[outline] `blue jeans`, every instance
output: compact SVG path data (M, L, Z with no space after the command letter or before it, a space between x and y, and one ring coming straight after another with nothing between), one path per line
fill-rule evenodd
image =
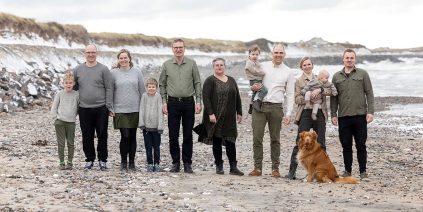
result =
M175 164L180 163L180 159L181 157L180 153L179 140L178 142L179 136L181 123L181 119L182 121L183 138L182 149L182 160L184 164L192 164L193 139L192 130L193 130L195 110L195 104L194 100L190 101L168 101L168 119L169 137L169 141L170 151L172 159L172 163Z
M160 149L161 137L159 133L158 132L150 131L143 130L144 141L145 145L147 159L147 163L150 164L159 164L160 162ZM154 151L154 159L153 156L153 149Z
M261 89L261 90L253 92L252 99L253 101L255 97L255 95L258 95L258 99L262 101L263 101L263 98L267 95L268 91L266 87L264 85ZM250 86L251 86L256 83L258 83L262 84L262 80L250 80Z

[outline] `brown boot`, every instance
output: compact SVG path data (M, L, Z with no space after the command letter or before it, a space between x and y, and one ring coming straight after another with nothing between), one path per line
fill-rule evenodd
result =
M249 173L249 176L261 176L262 175L262 171L259 169L255 168L254 170Z
M279 169L274 169L271 174L272 177L277 177L277 178L281 177L280 172L279 174Z

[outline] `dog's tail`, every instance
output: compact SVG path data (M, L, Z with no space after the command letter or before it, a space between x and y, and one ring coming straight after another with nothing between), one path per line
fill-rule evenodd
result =
M346 184L357 184L358 182L356 178L352 177L338 177L334 179L335 183Z

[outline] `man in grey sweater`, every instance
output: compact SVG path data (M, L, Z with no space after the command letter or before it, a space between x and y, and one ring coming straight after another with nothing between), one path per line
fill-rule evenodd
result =
M86 62L77 66L73 69L75 80L75 90L79 90L80 97L79 110L80 125L82 134L83 149L86 159L86 164L84 168L87 170L92 168L96 155L94 145L94 133L96 132L98 139L97 151L98 155L100 170L107 170L107 164L106 164L108 155L107 142L107 137L108 119L109 113L112 109L112 104L113 92L111 88L112 78L110 71L107 67L96 60L97 52L97 47L92 44L86 46L85 53Z

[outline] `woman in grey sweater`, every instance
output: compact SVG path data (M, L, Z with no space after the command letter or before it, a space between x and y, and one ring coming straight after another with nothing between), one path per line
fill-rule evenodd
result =
M137 143L136 142L136 135L139 119L139 106L142 95L145 91L144 82L142 72L138 69L134 68L131 59L131 55L129 51L125 49L121 49L117 56L118 60L118 64L111 70L113 78L112 89L113 87L113 106L111 114L114 118L113 121L115 129L119 129L121 134L120 148L121 160L120 170L124 171L128 169L133 171L137 170L134 163ZM128 155L129 157L129 166L128 163Z

